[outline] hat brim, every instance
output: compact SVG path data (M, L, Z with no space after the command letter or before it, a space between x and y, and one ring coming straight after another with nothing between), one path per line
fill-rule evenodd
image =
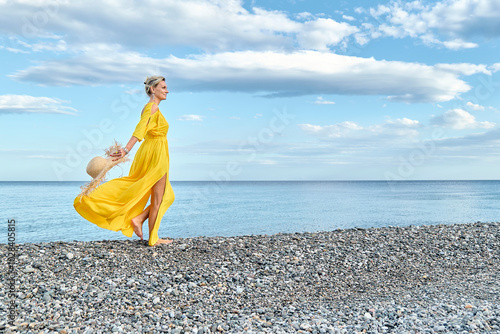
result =
M116 160L110 159L112 154L120 149L122 146L115 141L115 144L110 146L109 148L105 150L105 154L108 161L102 171L92 180L88 183L81 187L81 192L78 196L81 202L82 196L89 196L105 179L107 174L111 169L119 164L126 162L130 160L126 155L121 158Z

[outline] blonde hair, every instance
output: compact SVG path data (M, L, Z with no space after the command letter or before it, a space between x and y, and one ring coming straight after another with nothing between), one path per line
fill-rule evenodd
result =
M148 96L151 96L151 90L152 86L153 88L157 86L161 81L165 81L165 78L162 76L150 76L152 77L147 77L145 81L144 82L145 86L145 90Z

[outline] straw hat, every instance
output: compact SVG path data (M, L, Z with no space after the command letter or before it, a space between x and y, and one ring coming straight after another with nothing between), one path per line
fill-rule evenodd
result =
M97 156L90 160L87 166L86 170L89 175L94 179L82 187L81 186L80 201L82 196L89 196L93 190L95 190L105 179L106 175L110 169L119 164L131 160L126 156L121 158L113 161L113 157L110 155L116 152L122 147L115 141L114 145L112 145L107 149L105 149L105 157Z
M93 179L97 178L100 173L105 169L110 159L107 159L100 156L95 156L88 164L86 170L87 174L89 174Z

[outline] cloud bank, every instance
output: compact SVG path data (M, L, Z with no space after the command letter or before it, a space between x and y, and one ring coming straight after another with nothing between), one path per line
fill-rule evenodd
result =
M265 50L289 50L296 47L320 50L325 50L337 44L359 29L346 22L338 22L329 18L316 18L312 16L305 20L294 20L283 11L271 11L256 7L246 10L240 0L208 0L204 1L194 0L175 1L177 0L128 2L85 0L77 0L68 2L57 0L40 1L36 0L25 0L21 2L0 2L0 33L14 34L28 38L47 38L58 39L63 36L67 42L73 45L82 45L96 43L115 43L132 48L156 46L160 40L162 44L200 48L208 52L246 49Z
M14 73L11 77L18 80L34 82L44 85L60 86L73 85L93 85L142 82L146 74L155 73L165 73L171 87L179 91L222 91L254 93L269 97L296 96L314 94L377 95L385 96L390 100L402 102L437 102L448 101L469 90L470 86L459 77L464 74L468 75L484 71L482 66L461 64L459 72L456 66L430 65L392 61L379 60L314 51L300 51L289 53L269 51L264 52L254 51L231 52L197 55L184 58L172 56L161 59L156 59L139 53L122 51L117 47L96 46L85 50L79 57L46 62Z

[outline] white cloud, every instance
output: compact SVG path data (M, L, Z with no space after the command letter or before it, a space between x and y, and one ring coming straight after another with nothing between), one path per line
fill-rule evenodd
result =
M482 64L459 63L455 63L451 64L436 64L435 67L436 68L454 73L460 75L471 75L479 73L482 73L487 75L491 75L491 71L487 69L487 66Z
M353 136L353 134L363 129L363 127L354 122L347 121L332 125L323 126L307 124L299 124L299 127L305 132L317 136L325 138L336 138L349 136Z
M301 20L308 19L314 17L311 13L307 12L302 12L296 15L297 20L298 19L303 19Z
M313 21L305 22L301 28L297 33L297 41L302 49L323 50L330 50L328 48L336 45L346 37L358 31L358 28L352 26L346 23L339 23L331 19L326 19L320 18Z
M61 52L68 51L67 43L63 40L59 40L56 42L43 42L32 44L30 44L22 40L14 38L10 38L10 42L25 48L31 51L22 50L23 53L38 52L46 51Z
M486 107L476 104L475 104L469 101L469 102L466 103L466 107L467 106L473 110L477 111L482 110L486 109L484 108Z
M434 27L440 30L467 37L473 35L477 35L489 37L496 37L500 36L500 23L498 19L500 18L500 4L498 1L486 0L454 0L452 1L443 1L437 3L427 11L428 21Z
M383 35L396 38L401 38L405 36L405 32L402 28L385 24L381 24L378 28L378 32L382 33Z
M190 114L192 115L182 115L182 116L178 118L178 120L183 121L202 121L205 116L200 115L196 115Z
M9 47L7 47L0 45L0 50L4 49L10 52L15 53L29 53L28 51L20 49Z
M13 113L52 113L59 114L76 115L77 110L64 105L64 104L69 102L63 100L45 97L35 97L27 95L0 95L0 114Z
M440 45L453 50L472 48L478 47L478 44L469 41L472 37L479 36L489 38L500 37L500 2L488 0L450 0L440 1L433 4L427 4L420 0L410 2L394 1L387 5L379 5L375 8L370 8L370 14L379 22L378 29L383 35L399 38L406 37L419 38L425 43L431 45Z
M356 19L354 17L346 15L342 15L342 17L344 20L351 21L355 21Z
M391 9L388 7L384 5L378 5L378 7L376 9L371 7L369 11L372 16L377 17L390 13Z
M415 128L420 126L420 122L416 120L412 120L407 118L401 118L403 119L398 119L394 120L390 119L386 121L386 124L391 127L398 128Z
M467 42L464 41L460 39L453 39L455 40L447 41L443 41L442 43L445 47L449 49L456 50L466 49L475 48L479 46L477 43Z
M36 52L46 51L50 51L61 52L69 50L67 44L64 40L60 40L56 42L58 43L37 43L31 46L32 50Z
M491 66L490 67L493 72L495 72L500 71L500 63L496 63Z
M354 33L354 38L357 43L362 46L366 44L370 41L369 37L366 34L362 33L356 33L355 35Z
M324 100L323 97L319 96L318 95L316 102L315 100L314 104L324 105L328 105L335 104L335 102L333 101Z
M426 33L419 36L419 37L426 45L430 45L443 46L449 49L453 50L457 50L475 48L479 46L477 43L467 42L460 39L455 39L446 41L443 41L437 38L430 32L426 32ZM404 35L402 33L402 38Z
M361 14L365 12L365 9L361 7L357 7L353 10L358 14Z
M376 133L390 136L415 137L419 134L418 130L422 125L419 121L406 118L392 120L392 119L387 120L384 124L380 125L373 126L371 130Z
M197 55L181 58L172 56L162 59L155 59L136 52L128 52L116 46L94 45L85 49L79 57L43 62L38 65L17 72L10 76L18 80L35 82L45 85L96 85L100 84L142 82L147 74L163 73L171 85L175 86L177 91L218 91L222 90L264 94L269 97L292 96L316 94L381 95L395 101L410 102L437 102L448 101L469 90L470 86L458 77L466 70L451 70L443 65L433 66L417 63L408 63L396 61L388 61L334 54L329 52L301 51L291 53L247 51Z
M458 129L466 129L483 128L487 129L495 126L495 123L489 122L488 121L480 122L476 121L475 117L466 111L460 108L456 108L447 111L440 116L437 116L432 119L432 124L439 126L447 128Z

